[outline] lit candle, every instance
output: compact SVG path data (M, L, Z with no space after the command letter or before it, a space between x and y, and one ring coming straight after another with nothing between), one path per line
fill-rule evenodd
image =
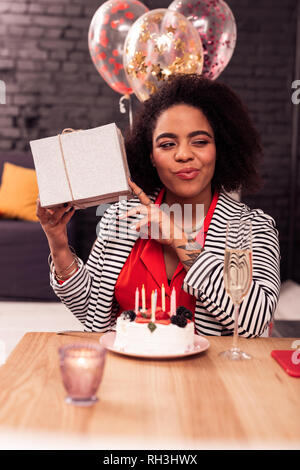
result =
M155 315L157 303L157 291L156 289L154 293L152 290L152 296L151 301L152 299L151 308L151 320L154 324L155 320Z
M146 307L145 292L145 288L143 283L142 288L142 311L144 312L146 311Z
M152 291L151 296L151 320L153 323L155 316L155 309L154 311L155 306L154 303L155 305L154 296L154 291Z
M165 288L163 283L162 285L161 294L162 310L164 311L166 310L165 303Z
M135 313L137 316L139 309L139 290L137 286L135 294Z
M173 287L171 295L171 306L170 310L171 316L176 315L176 292L174 287Z
M67 403L91 405L99 400L95 395L101 381L103 372L106 350L99 345L90 345L86 346L79 344L73 344L64 346L59 349L60 359L60 366L62 375L63 383L68 395L66 398Z

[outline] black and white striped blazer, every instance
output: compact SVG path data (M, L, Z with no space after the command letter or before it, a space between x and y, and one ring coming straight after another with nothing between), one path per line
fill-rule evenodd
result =
M244 204L234 200L225 193L221 192L206 237L205 248L185 276L183 289L196 297L195 316L195 329L197 334L212 335L232 335L234 323L234 306L224 287L223 274L226 223L228 219L235 218L252 221L253 245L253 278L250 290L241 305L239 321L239 335L246 337L252 337L262 335L266 329L276 308L280 287L280 257L278 235L274 220L259 209L252 210ZM57 282L54 276L50 273L50 282L56 294L67 307L84 325L85 331L95 331L104 332L114 329L119 306L114 296L114 288L120 272L135 242L139 236L138 232L129 229L129 225L141 218L140 215L119 221L117 216L122 212L140 204L139 198L134 198L113 204L107 209L99 224L99 232L86 265L80 259L78 271L62 285ZM148 197L153 201L157 198L158 190Z

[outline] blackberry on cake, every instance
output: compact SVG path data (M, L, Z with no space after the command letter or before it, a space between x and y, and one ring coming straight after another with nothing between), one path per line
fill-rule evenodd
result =
M122 312L122 315L124 319L129 319L131 322L135 320L136 316L135 312L132 310L129 310Z
M179 316L183 315L187 319L192 321L193 319L193 314L190 310L183 306L179 306L176 311L176 315Z
M178 326L179 327L184 328L187 324L187 318L183 315L174 315L172 316L171 317L171 323Z

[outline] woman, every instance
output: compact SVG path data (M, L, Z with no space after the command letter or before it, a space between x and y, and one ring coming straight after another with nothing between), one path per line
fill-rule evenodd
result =
M261 336L267 328L276 307L280 287L278 234L273 219L259 210L252 210L231 198L226 192L252 189L259 184L257 164L261 149L258 136L241 101L227 86L196 75L179 75L173 77L145 102L126 140L127 157L132 178L130 185L134 194L132 199L112 204L101 219L99 233L86 265L73 254L68 245L66 226L75 211L66 206L51 211L38 206L37 214L48 239L52 260L51 284L56 294L83 324L87 331L107 331L115 326L116 318L122 311L134 308L135 289L145 284L147 308L149 306L152 289L158 290L158 306L161 286L165 284L167 309L172 288L176 289L177 305L183 305L195 312L195 333L213 335L232 335L234 323L233 316L234 306L224 288L223 275L226 221L232 218L251 219L253 228L253 281L240 309L239 334L245 337ZM203 208L204 224L199 215L198 208ZM183 224L185 209L190 208L188 217ZM175 206L175 211L165 209Z

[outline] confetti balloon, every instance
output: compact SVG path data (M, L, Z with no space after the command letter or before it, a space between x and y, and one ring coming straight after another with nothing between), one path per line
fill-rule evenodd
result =
M123 61L126 75L129 82L137 98L141 101L148 99L151 94L156 92L160 85L167 80L170 75L176 73L196 73L201 74L203 63L203 51L200 37L197 31L193 26L182 14L165 9L156 9L146 13L137 20L131 28L125 40Z
M209 78L214 79L220 75L229 62L233 54L236 42L236 25L234 17L228 5L222 0L174 0L167 9L178 12L184 15L193 24L201 38L204 52L204 56L203 75Z
M134 22L149 9L137 0L128 0L124 1L118 0L109 0L100 6L93 16L89 29L88 36L89 51L93 62L97 70L103 78L113 90L122 94L127 95L132 93L132 89L127 82L123 67L123 54L124 42L128 32Z

